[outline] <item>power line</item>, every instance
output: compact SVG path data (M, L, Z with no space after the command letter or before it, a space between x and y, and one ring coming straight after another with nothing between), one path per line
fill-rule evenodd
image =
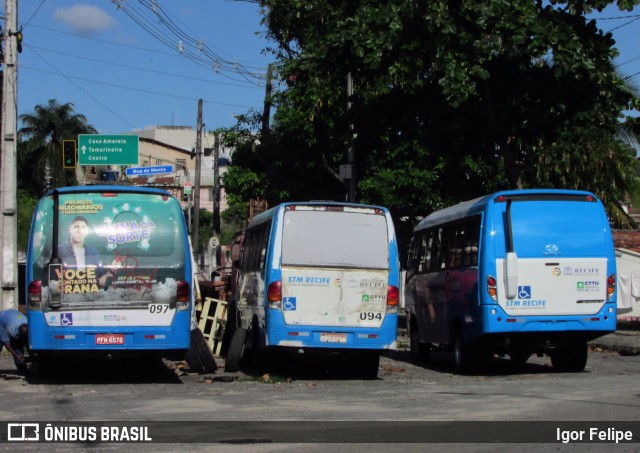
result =
M217 81L180 74L161 71L118 63L111 61L107 61L103 59L97 59L73 54L31 45L24 45L25 48L34 49L38 49L42 51L63 55L87 61L130 69L151 73L155 75L163 75L202 82L206 83L217 84L247 88L262 89L265 87L257 87L253 84L249 84L233 83Z
M177 58L181 58L181 55L171 52L137 46L88 36L64 31L40 25L32 24L29 27L36 28L48 31L69 36L80 39L104 43L105 44L123 47L140 51L165 55ZM253 68L257 72L263 71L264 67L246 63L242 65L247 68Z
M119 0L111 0L116 5L118 10L122 11L144 30L159 41L168 47L175 48L180 53L197 64L210 69L232 71L251 83L261 82L265 79L266 75L254 73L238 62L231 61L221 57L210 49L203 40L198 40L185 33L171 18L157 1L150 1L138 0L138 2ZM143 5L140 9L138 5ZM158 26L158 21L162 26Z
M599 20L597 21L606 20L616 20L627 19L636 17L640 17L640 14L636 15L628 15L624 16L606 17L603 18L599 17L586 17L587 20Z
M608 32L611 32L619 29L639 20L640 20L640 16L639 16L617 27L611 28L613 29L608 30Z
M105 82L88 79L75 76L71 76L62 73L56 69L56 71L49 71L22 64L19 64L20 69L24 69L34 71L61 76L69 80L71 79L116 88L148 94L163 96L183 100L196 101L200 98L194 98L148 90L136 88ZM252 108L249 106L225 103L216 101L210 101L204 100L203 102L210 104L247 109ZM105 106L100 103L103 107Z
M31 16L24 25L24 27L27 27L31 21L39 11L46 1L47 0L42 0L42 2L40 4Z
M46 63L54 69L59 75L63 77L73 85L93 100L115 116L116 117L133 128L135 128L135 126L127 120L122 117L103 103L81 87L73 81L71 77L66 75L61 72L52 64L46 59L42 56L36 51L32 49L32 51Z

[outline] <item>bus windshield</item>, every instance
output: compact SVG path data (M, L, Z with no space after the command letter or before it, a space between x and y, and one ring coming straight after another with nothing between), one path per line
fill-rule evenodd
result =
M187 256L185 227L179 203L172 197L160 194L117 192L58 193L58 216L55 220L54 194L41 200L35 215L28 261L31 265L32 280L42 281L43 309L56 304L55 308L93 310L109 308L143 308L152 303L175 303L177 281L185 279ZM57 222L58 237L54 242L54 222Z
M382 214L377 214L371 209L355 211L295 210L286 211L284 219L282 257L282 265L317 266L329 267L344 266L359 268L388 269L389 265L388 236L386 217Z

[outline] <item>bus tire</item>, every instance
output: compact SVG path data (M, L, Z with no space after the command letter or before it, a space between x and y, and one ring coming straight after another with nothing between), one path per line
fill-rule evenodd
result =
M455 371L460 374L465 374L474 370L478 364L478 358L479 351L471 345L465 342L463 332L461 326L455 326L453 330L453 351Z
M191 331L190 343L190 347L186 355L185 359L189 367L190 371L197 373L210 373L216 371L217 367L213 353L200 329L197 328Z
M224 330L222 335L220 353L221 357L226 357L229 346L237 325L236 318L237 320L235 305L232 301L228 306L227 314L227 318L225 322Z
M376 352L374 353L364 353L362 356L360 361L361 363L360 375L365 379L376 379L378 375L380 363L380 354Z
M512 362L517 365L522 365L526 364L527 361L531 355L530 353L524 352L510 352L509 355L511 362Z
M268 352L266 349L266 339L264 334L264 330L260 327L259 322L255 316L252 322L252 327L250 331L251 341L250 362L253 374L257 376L261 376L268 371Z
M53 377L56 373L56 368L55 364L54 357L49 355L38 355L36 361L31 364L31 369L35 375L39 378L48 378Z
M567 343L557 349L550 354L552 365L555 371L562 372L580 372L585 369L588 357L588 348L586 340L580 340Z
M246 343L247 331L246 329L238 327L236 328L230 343L225 360L225 371L230 372L236 372L240 370L240 364L243 357Z
M420 337L417 322L412 318L409 329L410 343L410 350L413 363L427 363L430 359L431 345L427 343L420 343Z
M344 370L350 378L361 379L376 379L379 371L380 355L378 351L359 351L342 356L343 362L341 364L345 366Z
M217 369L217 364L213 352L200 329L199 328L191 331L191 338L192 346L194 346L200 358L202 369L204 373L214 373Z

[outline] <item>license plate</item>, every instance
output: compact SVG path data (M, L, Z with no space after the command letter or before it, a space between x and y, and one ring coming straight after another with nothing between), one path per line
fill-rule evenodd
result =
M125 342L124 334L96 334L96 345L123 345Z
M344 333L321 333L320 336L320 342L337 343L347 343L347 335Z

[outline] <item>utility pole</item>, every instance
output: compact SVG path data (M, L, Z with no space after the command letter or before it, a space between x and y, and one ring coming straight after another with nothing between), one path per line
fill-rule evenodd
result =
M18 299L17 240L17 202L16 198L17 184L16 178L17 168L16 162L17 140L17 60L19 32L17 28L17 0L6 0L5 18L6 18L4 38L4 74L2 86L2 116L1 123L2 144L0 166L1 180L0 206L2 218L0 224L1 255L0 259L1 287L0 300L2 309L18 308L19 303Z
M352 133L348 149L347 157L350 177L349 182L348 201L355 203L356 201L356 178L355 157L354 142L355 136L353 123L351 123L350 128ZM352 105L351 98L353 94L353 83L351 73L350 71L347 76L347 94L348 98L347 107L347 111L350 112Z
M194 212L193 216L194 224L192 232L193 243L192 245L194 254L196 257L200 254L199 239L199 221L200 199L200 182L201 170L202 148L202 128L203 130L202 114L203 100L199 98L198 103L197 130L196 135L196 165L195 176L194 199ZM197 259L194 261L198 262Z
M266 87L264 103L263 118L261 135L261 139L264 140L269 130L269 124L271 104L272 83L273 71L273 64L269 64L267 70Z
M215 135L214 156L214 174L213 219L213 236L220 238L220 186L219 163L219 159L221 147L221 134L219 133Z

